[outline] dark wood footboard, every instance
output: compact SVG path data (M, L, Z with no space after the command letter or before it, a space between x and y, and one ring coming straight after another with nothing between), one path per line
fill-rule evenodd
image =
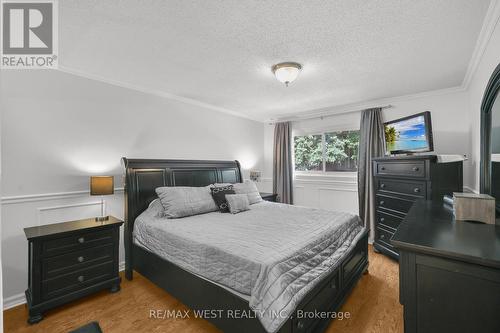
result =
M228 318L227 313L245 312L251 313L248 301L215 284L186 271L174 264L136 245L132 245L133 255L133 269L178 299L192 310L221 310L224 315L206 319L225 332L266 332L257 318ZM356 245L342 261L338 268L313 289L304 299L297 308L294 315L289 318L279 331L280 333L303 332L323 332L331 320L331 316L323 319L310 317L315 312L332 312L338 310L363 273L368 267L368 235L366 231Z

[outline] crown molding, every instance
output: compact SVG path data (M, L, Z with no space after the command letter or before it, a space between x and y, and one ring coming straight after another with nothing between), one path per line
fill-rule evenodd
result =
M102 77L98 75L86 73L84 72L59 65L57 71L96 81L115 86L140 92L176 101L183 103L200 107L242 118L263 123L263 119L252 117L246 114L240 113L232 110L196 100L191 98L184 97L169 93L144 87Z
M493 33L496 27L500 21L500 0L492 0L489 6L480 32L471 58L469 62L465 77L462 83L462 87L466 90L469 86L476 71L481 61L485 51L489 43Z
M421 98L438 96L462 92L466 89L462 86L441 89L417 93L371 100L362 102L322 108L299 113L293 114L286 114L279 117L271 118L266 121L271 123L285 121L297 121L315 118L332 116L359 111L370 108L378 107L381 105L391 105L398 102Z

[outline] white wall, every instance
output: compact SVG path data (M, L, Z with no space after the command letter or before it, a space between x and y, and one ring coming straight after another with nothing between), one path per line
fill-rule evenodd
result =
M483 96L488 82L495 68L500 62L500 19L497 15L496 21L496 25L482 56L478 66L473 75L468 90L470 105L469 103L471 118L471 145L472 169L471 186L475 191L479 191L480 161L480 108ZM500 3L496 6L500 8Z
M0 269L0 332L3 332L3 311L1 311L3 308L3 285L2 280L3 278L2 269ZM2 186L1 181L2 177L1 156L1 118L0 121L0 198L2 194ZM2 215L2 208L0 204L0 242L2 238ZM2 250L0 245L0 268L3 267L2 258ZM2 109L2 106L0 103L0 113ZM1 96L0 94L0 98L1 100Z
M239 160L247 177L249 169L261 169L263 154L263 124L196 106L56 71L3 71L1 80L2 192L2 239L4 294L6 306L19 302L27 285L27 243L23 231L23 227L94 216L99 212L99 200L88 195L89 176L95 174L114 175L117 193L106 198L109 213L119 217L123 217L122 184L120 160L122 156L138 158L162 158Z
M401 97L381 100L379 105L389 104L393 106L383 111L384 122L424 111L431 111L434 139L434 149L436 154L463 154L470 155L470 115L468 107L468 93L456 90L429 93L419 97ZM295 204L336 210L348 211L358 213L357 182L356 175L351 173L337 173L333 174L305 176L296 174L294 183L295 197ZM293 122L293 130L294 134L320 133L322 131L359 129L360 112L352 112L327 117ZM264 149L264 178L270 184L272 176L272 150ZM273 125L266 124L264 142L266 146L272 147L273 141L272 133ZM464 165L464 186L471 184L470 162L466 161Z

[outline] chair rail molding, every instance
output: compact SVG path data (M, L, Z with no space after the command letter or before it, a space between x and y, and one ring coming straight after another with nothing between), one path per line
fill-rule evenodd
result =
M7 196L1 197L1 204L6 205L20 203L38 201L45 201L58 199L65 198L79 197L84 196L89 196L91 193L88 190L84 191L72 191L51 193L29 194L25 195ZM114 188L115 193L118 192L123 192L125 188Z

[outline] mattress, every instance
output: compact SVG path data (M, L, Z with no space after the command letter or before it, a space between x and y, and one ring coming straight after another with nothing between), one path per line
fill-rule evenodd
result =
M264 327L270 332L277 331L286 319L271 316L271 311L291 314L302 297L336 267L343 257L348 252L362 232L363 228L359 217L353 214L267 202L263 202L252 205L250 210L237 214L215 212L177 219L168 219L161 217L162 207L160 202L156 201L136 219L133 235L136 244L192 273L225 287L240 295L248 295L251 308L255 310Z

